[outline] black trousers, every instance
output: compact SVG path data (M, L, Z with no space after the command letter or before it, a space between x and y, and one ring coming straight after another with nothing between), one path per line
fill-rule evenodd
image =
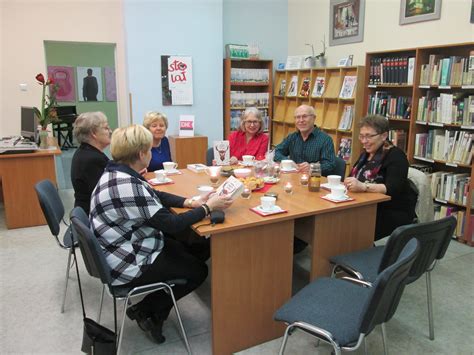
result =
M397 227L413 223L413 220L416 216L408 206L406 210L384 209L378 208L377 210L376 225L375 236L374 240L376 241L385 237L389 236Z
M208 275L208 270L207 266L202 258L200 259L192 254L187 246L180 242L171 238L165 237L164 247L153 263L142 275L127 285L133 287L180 278L188 280L185 285L177 285L172 288L176 299L177 300L190 293L202 284ZM151 315L153 314L159 319L166 319L173 306L171 297L163 291L158 291L146 296L138 305L139 310Z

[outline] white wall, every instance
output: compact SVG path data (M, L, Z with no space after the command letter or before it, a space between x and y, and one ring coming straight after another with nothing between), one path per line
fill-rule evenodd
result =
M471 6L471 0L442 0L441 19L399 26L400 0L366 0L364 40L358 43L328 47L326 54L328 58L328 66L335 66L340 58L354 54L354 65L365 65L365 52L455 43L474 41L474 25L469 23ZM288 0L289 4L288 45L288 55L310 54L310 50L304 43L313 43L315 47L315 53L319 53L322 48L321 41L324 35L328 46L329 20L329 0Z
M123 35L123 21L121 0L50 0L0 0L0 132L0 136L20 133L20 106L39 106L41 98L41 87L36 84L35 77L38 72L46 73L46 66L43 40L56 41L116 43L116 63L119 121L123 124L128 122L128 97L126 87L126 72L125 53ZM25 93L19 90L19 83L28 83L28 89Z

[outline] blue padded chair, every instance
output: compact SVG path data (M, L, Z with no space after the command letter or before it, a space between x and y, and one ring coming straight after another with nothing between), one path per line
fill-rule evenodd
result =
M77 247L77 239L74 239L71 228L64 219L65 210L55 185L49 180L42 180L34 186L39 202L41 208L50 230L60 248L68 251L68 258L66 272L65 284L61 308L61 313L65 312L64 311L69 275L71 264L72 248ZM67 227L61 242L59 238L61 226L60 225L62 220Z
M413 238L417 238L420 243L420 254L415 262L413 267L407 280L408 284L413 282L420 278L423 273L426 273L426 278L430 339L434 340L434 327L432 303L431 280L430 274L434 267L437 261L444 257L456 225L456 219L452 216L443 219L424 223L407 225L399 227L393 231L385 246L379 246L357 252L331 257L330 262L335 265L333 269L333 276L337 272L341 270L362 280L372 282L376 279L378 274L395 261L407 242Z
M209 147L206 153L206 165L208 166L212 166L212 162L214 159L214 151L212 146L210 149Z
M124 286L113 286L110 271L110 267L107 262L103 251L97 239L92 232L89 226L89 218L81 207L75 207L71 213L71 219L73 232L77 237L86 268L90 276L100 279L103 285L99 309L98 322L100 321L100 317L105 286L112 297L114 304L114 318L115 330L118 339L117 350L117 355L119 354L122 340L127 307L131 306L130 299L137 297L142 298L148 294L159 291L163 291L170 295L173 302L175 311L188 354L192 353L186 333L174 295L172 288L174 285L185 284L186 280L182 279L172 280L132 288ZM123 315L119 332L117 334L117 321L116 300L125 300L124 304Z
M419 244L417 239L409 241L395 262L378 275L372 286L363 281L345 277L352 282L334 278L321 278L317 279L302 289L277 311L274 317L276 321L282 321L288 323L280 350L280 355L284 352L290 332L296 327L332 345L336 355L341 354L341 350L348 351L353 351L360 347L366 336L373 330L376 325L381 324L384 348L386 353L386 338L384 324L392 318L398 306L410 270L419 250Z
M334 169L330 175L337 175L341 176L341 180L344 181L346 169L346 164L345 160L339 157L337 157L336 156L335 161L336 164Z

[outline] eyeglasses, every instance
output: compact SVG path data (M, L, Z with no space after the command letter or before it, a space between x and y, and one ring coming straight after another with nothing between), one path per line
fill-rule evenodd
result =
M253 120L248 120L244 121L245 124L250 126L251 125L258 125L260 122L256 120L255 121Z
M305 114L301 115L295 115L294 118L296 120L305 120L309 118L310 117L314 117L314 115L310 114Z
M375 137L381 134L382 133L376 133L378 134L366 135L360 135L358 136L359 140L363 141L366 140L370 140Z

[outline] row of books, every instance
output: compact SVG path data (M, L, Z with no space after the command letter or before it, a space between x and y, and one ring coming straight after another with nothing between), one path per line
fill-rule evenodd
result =
M467 126L474 126L474 95L467 96L463 93L458 93L446 94L442 93L437 95L436 91L428 90L427 95L420 98L418 104L417 121L426 122L438 123L455 124Z
M429 63L421 65L420 81L420 85L425 86L437 85L440 86L463 85L474 85L474 50L471 51L469 56L464 57L460 56L451 56L447 57L442 55L437 55L433 54L429 56Z
M415 64L415 57L405 57L387 57L383 58L379 57L375 57L370 59L369 85L392 84L413 84L413 80Z
M338 150L337 156L341 158L347 162L350 158L351 154L352 140L351 138L341 138Z
M339 124L338 129L343 130L351 130L354 112L354 106L352 105L344 105L343 111L341 117Z
M242 114L244 111L244 109L231 109L230 114L230 129L231 131L238 130L240 126L240 118ZM270 119L268 115L268 109L264 108L259 108L259 110L262 114L263 127L263 131L268 131L268 127Z
M427 133L420 133L415 135L415 149L414 153L415 157L420 157L428 159L439 160L449 163L470 165L474 148L472 142L474 134L467 131L457 130L432 129Z
M269 92L253 93L248 93L240 91L231 91L230 96L230 107L268 107L269 103Z
M468 215L465 210L457 208L458 207L438 204L435 204L434 207L435 212L434 217L435 220L441 219L451 215L455 217L457 221L456 227L454 233L456 237L462 238L465 233L465 229L467 228L467 220L470 219L470 232L466 235L471 235L471 239L473 234L474 222L474 215Z
M311 95L311 81L310 77L304 77L301 83L301 87L298 86L298 76L293 74L288 87L286 79L281 79L278 91L278 96L297 97L295 96L306 97L323 97L325 86L325 77L316 77ZM357 76L345 76L340 91L339 97L345 99L349 99L353 97L354 92L357 82Z
M400 96L396 96L384 91L376 91L374 95L369 95L368 100L368 114L379 114L388 118L401 119L410 119L411 107L412 100L411 97Z
M231 68L231 79L230 77L231 82L245 82L264 83L268 83L270 74L268 69L257 69L235 68Z
M471 179L469 173L457 173L442 171L438 171L431 174L431 190L433 198L438 199L452 203L465 206L466 204Z
M403 150L406 151L407 145L407 131L405 130L398 129L396 130L391 130L390 129L388 138L394 145Z

